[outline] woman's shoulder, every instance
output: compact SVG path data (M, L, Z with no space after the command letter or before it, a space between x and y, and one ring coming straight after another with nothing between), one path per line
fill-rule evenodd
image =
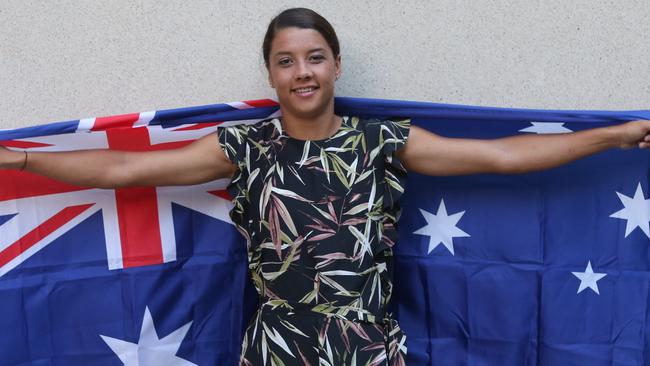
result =
M225 134L231 134L240 138L244 137L251 138L255 140L263 139L266 135L268 137L280 133L281 129L280 121L276 118L268 118L256 122L232 123L227 125L223 125L219 127L218 131L220 135Z
M354 126L361 130L372 131L391 130L404 129L408 130L412 120L408 117L375 117L353 116L349 117L350 125Z
M222 149L228 158L233 162L238 164L242 162L248 151L260 145L264 145L266 141L271 141L278 133L279 120L271 118L256 122L248 123L230 123L218 127L217 131L218 139Z
M365 143L374 156L381 150L388 159L395 151L404 147L407 141L409 134L411 122L410 118L398 118L394 117L382 118L375 117L371 118L359 118L357 124L357 130L363 132Z
M350 117L350 125L372 136L384 136L389 135L400 138L407 138L411 123L411 119L407 117Z

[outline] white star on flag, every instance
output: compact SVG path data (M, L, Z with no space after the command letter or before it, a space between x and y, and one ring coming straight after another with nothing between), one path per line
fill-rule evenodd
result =
M598 294L600 293L598 287L597 282L608 274L603 273L594 273L591 265L590 260L587 266L585 272L572 272L573 275L580 279L580 285L577 293L581 292L587 288L591 289Z
M444 201L442 198L436 215L421 209L420 210L428 224L413 233L416 234L430 236L428 250L428 254L432 252L439 244L443 244L454 256L453 237L467 237L471 236L455 226L466 211L459 212L448 216Z
M525 132L541 134L547 134L568 133L573 131L565 127L563 122L531 122L532 126L527 127L523 129L519 130L519 132Z
M633 198L627 196L618 192L616 192L624 207L623 209L610 215L610 217L627 220L625 236L626 238L635 228L639 227L645 234L650 239L650 228L649 224L650 218L650 199L645 199L640 181Z
M100 336L120 359L125 366L197 366L197 365L176 356L181 343L190 327L192 322L186 324L162 339L158 338L152 317L148 309L146 307L139 340L137 344L101 335Z

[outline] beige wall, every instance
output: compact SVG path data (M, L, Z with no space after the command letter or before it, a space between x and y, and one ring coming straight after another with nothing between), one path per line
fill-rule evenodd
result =
M344 73L337 86L337 95L433 101L447 103L513 107L588 109L650 109L650 3L644 0L596 1L537 0L383 1L258 1L158 0L64 1L0 0L0 129L76 118L270 97L274 92L268 87L259 48L268 21L282 8L305 5L320 12L333 23L341 39Z

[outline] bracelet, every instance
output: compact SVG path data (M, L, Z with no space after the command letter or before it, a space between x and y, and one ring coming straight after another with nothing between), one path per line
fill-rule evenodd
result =
M24 171L25 167L26 169L28 158L28 154L26 150L24 150L24 153L25 155L23 163L20 169L20 171Z

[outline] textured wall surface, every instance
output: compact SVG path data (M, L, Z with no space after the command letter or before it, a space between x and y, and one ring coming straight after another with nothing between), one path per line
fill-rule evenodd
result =
M326 16L336 28L342 43L343 75L337 86L337 95L432 101L446 103L512 107L567 109L650 109L650 3L642 0L598 1L448 0L418 1L244 1L157 1L149 0L71 1L2 0L0 7L0 129L71 119L274 96L267 83L260 48L265 28L272 17L285 7L308 6Z

